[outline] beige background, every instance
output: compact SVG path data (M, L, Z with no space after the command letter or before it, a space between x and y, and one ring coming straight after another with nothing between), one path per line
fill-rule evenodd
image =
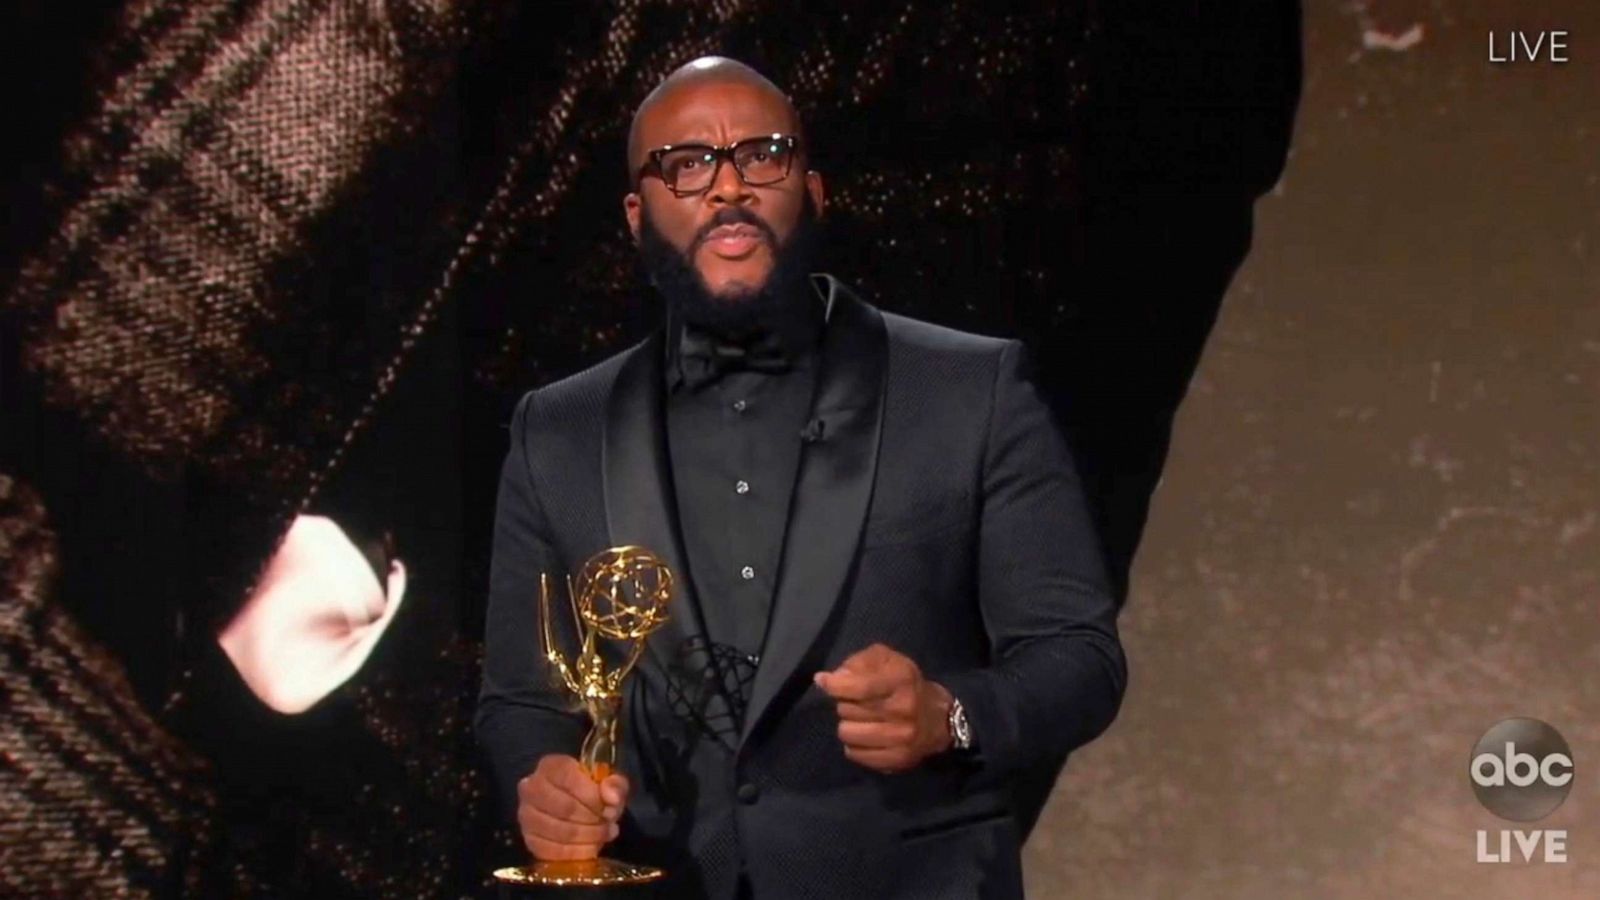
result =
M1373 5L1312 2L1306 10L1306 84L1293 150L1283 182L1258 204L1258 231L1183 407L1122 622L1132 671L1126 706L1111 732L1073 758L1025 855L1033 897L1600 897L1600 455L1600 6L1588 2ZM1561 730L1573 748L1578 775L1565 806L1531 827L1569 830L1568 864L1477 864L1476 830L1510 828L1476 803L1466 773L1469 750L1491 723L1514 714L1541 718ZM1491 66L1487 33L1515 29L1567 28L1572 62ZM1364 35L1403 36L1416 23L1422 39L1405 51L1365 47Z

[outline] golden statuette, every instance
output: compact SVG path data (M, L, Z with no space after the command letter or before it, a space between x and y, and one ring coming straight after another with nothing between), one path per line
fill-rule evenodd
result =
M673 575L664 561L639 546L621 546L602 551L585 562L576 579L567 577L567 591L578 642L575 658L568 661L554 637L550 578L540 575L541 651L563 684L581 702L592 723L578 759L598 783L616 769L623 682L643 654L648 636L668 621L668 603L672 595ZM663 870L601 858L571 861L536 861L529 865L496 870L495 879L506 884L553 886L608 886L644 883L664 876ZM614 661L608 661L601 649L609 648Z

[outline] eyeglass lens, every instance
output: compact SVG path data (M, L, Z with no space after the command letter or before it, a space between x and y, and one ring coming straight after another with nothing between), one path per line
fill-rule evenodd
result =
M769 138L758 138L739 142L732 148L732 159L745 184L757 186L775 183L787 176L793 151L788 141ZM700 192L709 188L714 178L720 153L713 147L695 145L675 148L661 155L659 163L662 178L669 188L680 193Z

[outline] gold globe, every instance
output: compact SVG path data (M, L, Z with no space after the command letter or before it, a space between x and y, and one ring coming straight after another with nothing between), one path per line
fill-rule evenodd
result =
M585 563L576 580L574 594L578 598L577 611L582 621L607 638L629 641L645 637L665 623L673 582L672 574L664 562L647 550L633 545L608 549L593 556Z

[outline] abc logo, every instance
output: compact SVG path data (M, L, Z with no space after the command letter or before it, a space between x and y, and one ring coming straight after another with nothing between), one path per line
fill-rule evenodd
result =
M1475 795L1486 808L1501 818L1522 822L1541 819L1559 807L1570 791L1575 772L1570 748L1560 733L1544 722L1529 718L1510 718L1495 724L1475 744L1470 762L1469 772Z

